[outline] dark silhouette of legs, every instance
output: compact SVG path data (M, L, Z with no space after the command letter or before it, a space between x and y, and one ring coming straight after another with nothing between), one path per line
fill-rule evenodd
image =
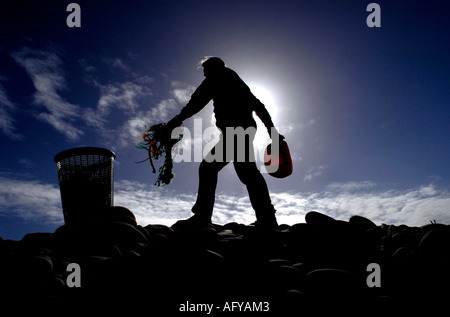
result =
M237 155L237 142L234 142L233 164L237 174L241 182L246 185L251 203L256 215L258 225L272 227L276 226L275 209L271 202L268 188L264 178L259 171L254 160L253 145L254 135L249 135L245 145L246 152L244 160ZM215 198L215 194L219 172L230 162L227 159L225 147L226 143L226 138L222 134L219 141L216 145L200 164L199 171L199 184L197 200L192 209L197 219L210 222L212 216Z
M193 213L205 220L210 221L212 216L215 199L215 193L217 185L218 175L219 171L229 163L227 162L215 162L217 161L209 162L203 160L200 165L199 170L199 185L197 197L197 200L195 204L192 209Z
M275 212L275 209L271 202L268 188L264 178L257 168L256 163L254 162L233 162L234 167L241 182L246 185L252 207L255 211L257 221L263 223L267 221L271 222L275 220L274 216Z

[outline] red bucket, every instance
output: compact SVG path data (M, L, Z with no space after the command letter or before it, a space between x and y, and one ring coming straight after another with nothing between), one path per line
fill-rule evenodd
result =
M264 164L268 174L274 177L279 178L284 178L292 174L293 170L293 165L288 145L284 140L280 140L279 149L273 148L273 143L269 144L266 148L264 155Z

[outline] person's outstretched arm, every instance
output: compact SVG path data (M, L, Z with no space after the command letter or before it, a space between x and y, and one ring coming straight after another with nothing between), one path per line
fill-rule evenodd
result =
M191 96L190 101L186 105L186 106L181 109L180 113L170 120L167 124L168 127L173 129L174 128L180 126L182 122L197 113L201 110L211 101L212 97L210 93L211 89L209 89L209 84L207 80L204 80L202 83Z

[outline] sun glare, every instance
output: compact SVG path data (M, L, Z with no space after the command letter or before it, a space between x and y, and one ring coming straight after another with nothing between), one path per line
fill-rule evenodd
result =
M250 88L252 92L266 107L272 117L273 121L276 118L278 110L277 106L276 106L274 98L269 90L259 85L250 85Z
M274 98L269 90L260 85L256 85L250 84L249 86L253 94L264 104L270 115L275 125L277 124L278 107L277 106ZM264 151L266 147L271 141L270 137L267 132L267 129L259 118L256 118L255 120L257 124L257 132L253 143L255 148L257 160L263 161L263 157ZM211 124L215 125L215 118L214 114L211 114Z
M264 87L259 85L250 85L249 86L252 92L265 106L272 118L272 121L276 124L277 120L276 120L278 112L278 108L272 95L270 91ZM256 119L257 125L257 133L254 142L255 150L259 152L263 151L270 142L270 138L266 131L264 124L258 119Z

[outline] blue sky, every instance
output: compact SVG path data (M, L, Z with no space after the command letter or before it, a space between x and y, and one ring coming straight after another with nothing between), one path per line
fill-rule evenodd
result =
M77 1L81 9L81 28L69 28L66 24L68 1L3 1L0 12L0 143L0 237L18 239L28 232L53 231L63 223L56 168L52 158L60 151L78 146L98 146L113 150L118 155L115 164L115 204L131 208L140 224L159 223L170 225L178 219L189 217L196 194L198 162L175 163L176 179L164 189L153 186L156 178L148 164L134 164L146 155L133 147L145 126L166 121L179 112L204 77L197 63L206 55L219 56L246 81L271 112L276 126L286 136L294 161L294 174L282 180L265 175L280 223L303 223L306 211L316 210L344 220L355 214L366 216L377 223L421 225L433 220L450 224L450 154L449 25L450 5L445 1L377 1L381 9L381 28L369 28L366 24L368 1L241 1ZM249 223L255 220L246 192L230 166L220 173L214 221L221 223L233 221ZM192 130L194 119L201 120L204 129L212 125L212 104L184 124ZM261 151L269 141L263 129L259 129L257 150ZM184 147L194 146L185 139Z

